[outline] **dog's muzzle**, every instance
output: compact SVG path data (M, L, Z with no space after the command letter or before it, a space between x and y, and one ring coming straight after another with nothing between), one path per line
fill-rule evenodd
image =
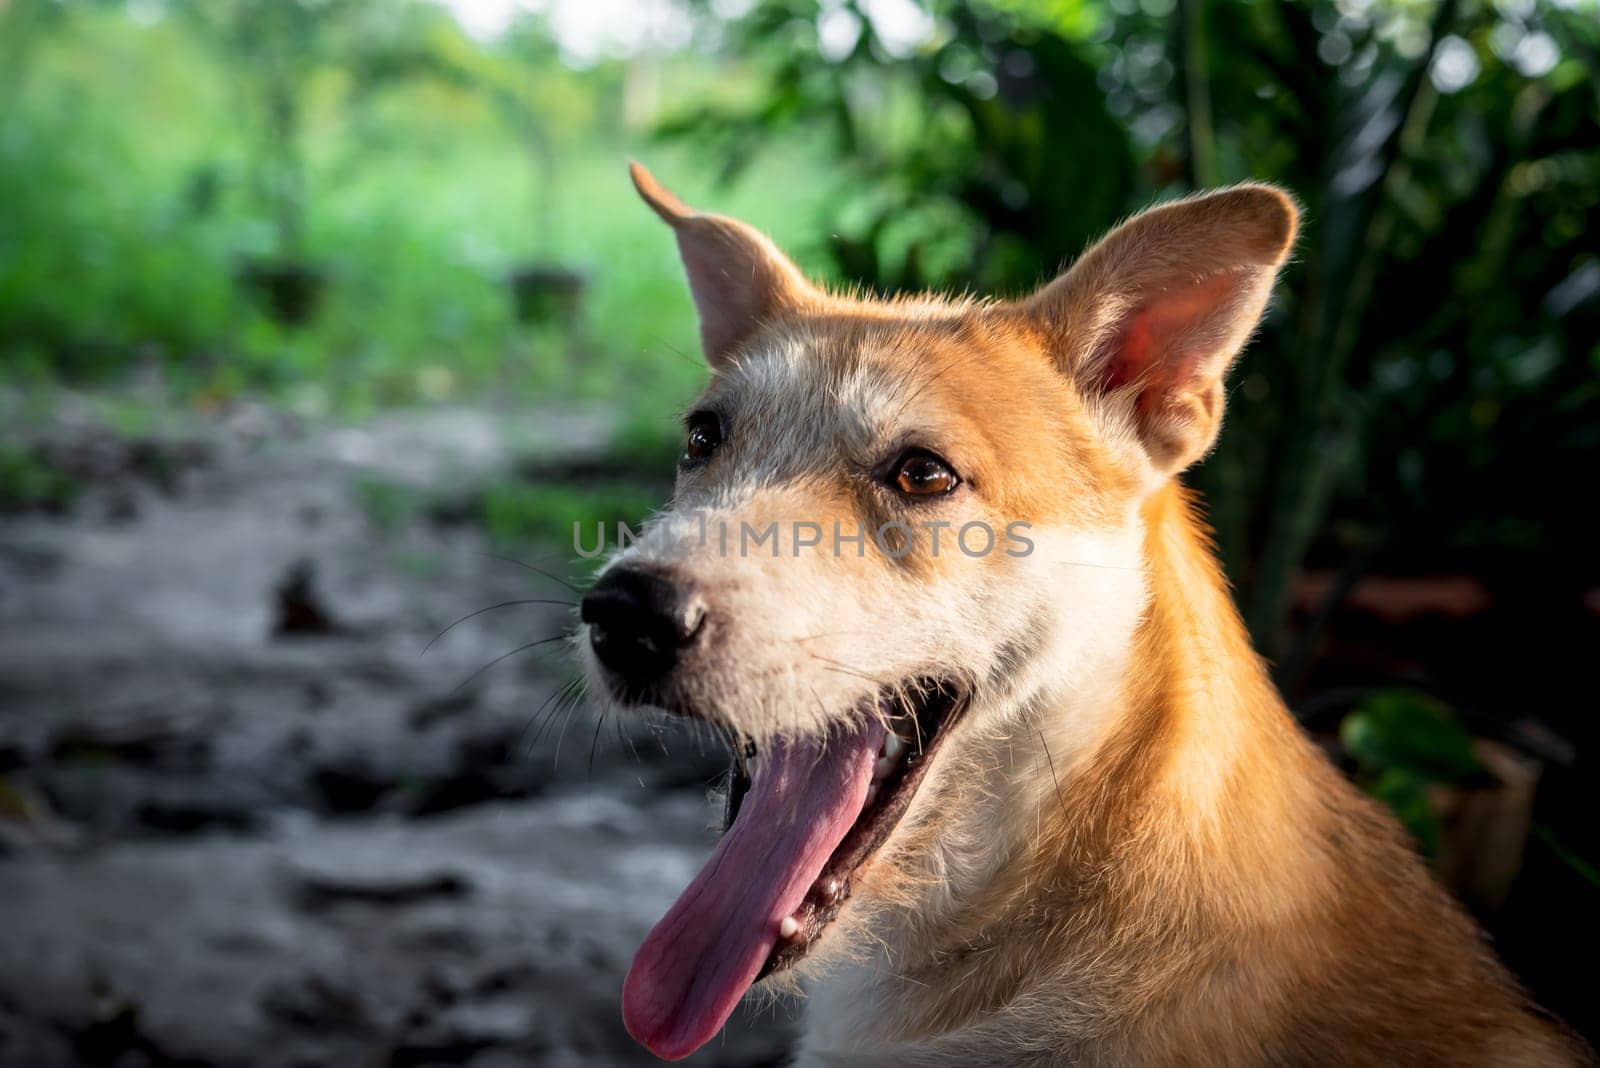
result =
M691 584L664 571L618 566L605 574L583 600L579 616L590 628L590 644L597 657L631 691L645 691L666 679L683 655L704 639L707 614L705 600Z

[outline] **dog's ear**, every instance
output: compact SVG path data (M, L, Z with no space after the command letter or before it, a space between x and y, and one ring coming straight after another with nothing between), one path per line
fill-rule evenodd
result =
M1290 252L1297 226L1297 209L1287 194L1265 185L1243 185L1149 209L1121 225L1093 246L1069 270L1028 299L1023 307L1048 338L1058 365L1078 383L1080 389L1130 418L1155 468L1173 474L1194 462L1212 446L1221 426L1224 374L1254 329L1266 305L1276 273Z
M783 313L802 309L818 296L796 266L764 235L742 222L722 216L695 212L665 188L638 162L630 164L631 177L641 197L674 230L699 319L702 344L708 361L714 365L725 359L763 323Z

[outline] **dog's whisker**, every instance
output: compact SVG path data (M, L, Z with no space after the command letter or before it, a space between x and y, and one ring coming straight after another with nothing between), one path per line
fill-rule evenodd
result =
M1051 561L1052 566L1089 568L1145 573L1149 573L1151 569L1147 566L1131 565L1118 565L1102 563L1068 560L1070 561Z
M582 699L581 682L573 680L579 684L569 688L556 704L545 716L533 740L534 747L559 719L561 724L554 751L556 760L559 760L562 736L573 712Z
M460 691L487 671L507 659L520 653L558 641L570 640L571 635L566 632L521 645L495 658L475 671L453 689L452 694Z
M547 578L563 586L575 594L582 597L584 590L556 574L547 570L521 560L496 554L484 552L475 552L477 556L521 567Z
M664 725L657 719L653 717L646 722L660 751L664 757L671 756L666 744Z
M595 759L599 740L606 717L606 712L603 708L597 715L587 763L586 778L586 783L592 783Z
M859 635L868 635L876 632L868 630L840 630L796 637L787 640L797 643L821 640L826 638Z
M1036 731L1039 738L1049 766L1056 794L1064 817L1069 816L1066 802L1061 789L1060 781L1053 758L1043 731Z
M423 648L419 656L425 655L436 643L457 626L486 613L509 607L532 605L555 605L569 607L576 607L575 603L567 601L537 598L504 601L475 611L459 618L438 632Z
M559 760L565 735L575 713L582 703L582 691L581 687L575 690L571 698L566 704L566 709L562 719L562 724L557 736L552 762L552 775L559 769Z
M535 732L532 738L526 739L527 744L523 750L524 754L530 753L536 744L545 726L566 698L579 683L579 679L570 679L552 692L535 711L524 728L523 734L526 738L527 732L531 730Z
M807 687L811 694L816 705L821 720L825 722L828 717L826 708L820 697L813 686L808 683ZM874 714L877 714L876 706L874 706Z
M877 685L881 684L878 677L860 671L841 662L807 650L807 655L833 670L859 678Z
M878 680L870 676L843 668L825 664L821 666L821 670L841 675L850 678L861 680L877 686Z
M551 690L523 727L518 743L519 750L524 757L531 752L533 745L537 739L528 741L528 732L534 728L537 723L541 722L541 718L546 709L557 700L580 680L570 679L563 684Z
M620 716L614 718L613 723L619 740L629 751L635 764L642 764L642 757L635 745L631 734L623 729Z

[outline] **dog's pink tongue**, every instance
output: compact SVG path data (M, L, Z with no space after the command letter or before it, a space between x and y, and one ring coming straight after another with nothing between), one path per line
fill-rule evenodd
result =
M885 729L876 722L849 735L822 741L777 743L763 756L735 820L703 869L647 937L635 957L623 989L623 1019L629 1033L659 1057L674 1061L695 1051L718 1032L775 947L782 919L794 912L861 811Z

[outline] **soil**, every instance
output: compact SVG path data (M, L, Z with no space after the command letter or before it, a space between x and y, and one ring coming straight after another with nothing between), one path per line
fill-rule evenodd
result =
M594 415L555 411L517 418L458 408L391 414L361 426L308 426L274 409L240 406L130 441L66 403L24 435L82 487L70 506L0 517L0 1065L575 1065L656 1063L624 1034L617 1001L632 951L710 850L712 811L704 796L724 759L690 735L631 717L600 722L576 693L562 635L573 618L567 603L514 605L469 617L422 651L452 620L507 600L573 601L571 590L513 562L466 523L378 525L364 512L357 485L374 477L422 487L457 486L535 461L543 471L596 463L611 428ZM790 1006L740 1017L690 1064L777 1064L793 1032ZM574 577L571 547L551 545L523 563ZM551 639L478 671L511 649Z

